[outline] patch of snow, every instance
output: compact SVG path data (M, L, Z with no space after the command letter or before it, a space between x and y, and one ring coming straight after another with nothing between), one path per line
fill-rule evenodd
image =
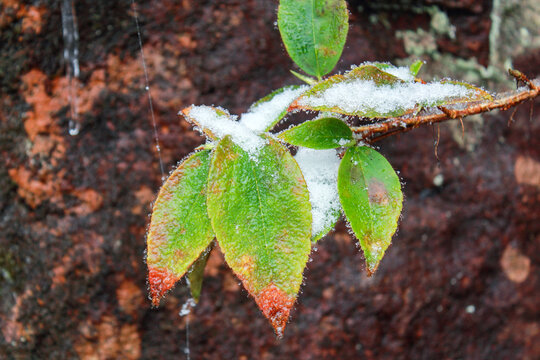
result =
M316 150L299 147L298 151L295 158L303 174L308 187L312 209L312 234L316 235L327 228L332 225L335 220L335 215L340 209L340 204L337 186L337 181L340 159L334 149L326 150Z
M412 82L414 81L414 77L411 73L409 68L407 67L396 67L392 66L390 67L384 70L384 71L404 81L408 82Z
M431 83L425 84L408 82L401 84L377 86L373 81L369 81L357 79L336 84L316 95L302 98L298 101L299 105L314 107L338 107L349 113L375 111L380 114L386 114L399 109L412 109L418 104L432 105L442 100L470 96L475 92L460 85L451 84Z
M283 92L276 95L270 100L257 105L249 110L248 112L241 115L240 123L251 130L256 133L262 133L275 122L283 111L285 111L294 100L309 88L308 86L302 86L296 89L295 88L285 89Z
M202 128L208 130L220 138L230 135L234 143L241 147L245 151L252 156L256 156L261 148L265 145L265 140L256 134L250 129L240 122L236 121L237 116L231 115L222 115L216 112L216 109L209 106L203 106L192 106L188 116L194 120Z

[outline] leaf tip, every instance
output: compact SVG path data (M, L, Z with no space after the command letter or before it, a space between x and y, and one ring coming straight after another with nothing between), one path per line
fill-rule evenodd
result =
M375 273L378 268L380 261L378 260L371 260L373 261L366 260L366 267L367 275L368 277L372 277Z
M296 298L287 294L282 290L278 288L275 284L271 283L264 288L255 298L257 304L265 316L271 323L278 338L283 337L283 332L285 328L290 312Z
M160 301L167 291L171 289L175 284L179 278L172 273L168 270L164 268L159 268L149 267L148 280L149 285L152 304L155 307L159 306Z

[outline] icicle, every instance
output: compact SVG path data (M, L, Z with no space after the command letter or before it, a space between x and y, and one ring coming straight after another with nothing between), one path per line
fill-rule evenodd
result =
M187 360L190 360L190 356L189 335L189 316L188 316L191 312L191 308L193 308L197 305L194 299L190 297L183 305L179 313L179 316L182 317L186 316L186 347L184 348L184 352L186 355Z
M64 49L64 58L68 80L68 99L70 106L70 116L68 128L69 134L73 136L79 135L80 125L78 114L78 106L77 91L80 73L78 55L79 36L77 26L77 22L73 0L63 0L61 6Z

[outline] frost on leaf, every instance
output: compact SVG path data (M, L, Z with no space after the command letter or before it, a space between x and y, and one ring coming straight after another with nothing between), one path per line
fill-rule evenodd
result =
M150 294L152 301L153 306L158 306L161 299L176 283L181 277L168 270L167 268L156 268L149 265L148 270L148 281L150 290Z
M191 265L212 241L214 236L206 209L206 185L210 163L210 151L201 151L190 156L174 171L161 188L154 206L147 239L147 263L149 271L148 278L153 304L157 306L161 298L186 272Z
M341 207L338 196L337 181L340 160L335 150L314 150L303 148L299 148L295 158L303 174L309 190L313 221L312 228L312 242L315 242L328 233L335 225L340 215Z
M265 141L242 123L237 121L237 116L230 114L223 109L202 105L204 106L192 106L183 110L182 113L186 119L198 127L212 140L218 140L228 135L231 137L234 142L251 155L255 156L260 149L264 146Z
M255 299L276 330L283 329L302 282L302 274L307 261L311 246L311 209L308 190L300 169L290 153L278 142L268 138L268 144L261 149L256 161L232 141L231 137L227 136L221 140L215 149L208 181L208 211L216 237L227 263L242 282L244 286ZM276 295L268 296L268 289L276 287L270 293Z
M280 121L287 113L287 109L294 100L310 87L306 86L287 86L273 92L255 103L251 106L248 112L241 115L240 123L254 132L258 134L268 131Z
M365 255L368 275L372 275L376 270L380 261L391 242L392 237L396 230L399 216L401 212L403 198L399 178L389 163L381 154L366 146L361 147L357 146L348 149L345 154L340 165L338 176L338 188L339 196L343 210L357 239Z
M290 144L319 150L328 149L354 145L354 141L352 132L349 126L343 121L339 119L326 117L305 122L297 126L291 128L279 134L279 138Z
M385 64L376 63L361 65L342 75L335 75L318 84L298 98L291 106L289 110L301 109L305 110L326 111L348 115L371 118L380 118L397 117L412 113L423 107L437 106L462 102L468 102L491 99L490 95L485 91L468 84L448 81L425 83L415 81L409 68L400 68Z
M291 309L295 301L295 296L288 295L274 284L271 283L263 289L260 293L255 296L255 301L265 316L271 323L278 337L282 337Z

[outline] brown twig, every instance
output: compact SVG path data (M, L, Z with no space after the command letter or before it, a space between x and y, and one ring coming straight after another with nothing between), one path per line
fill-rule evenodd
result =
M501 109L506 110L519 104L527 100L532 100L540 95L540 78L533 80L529 80L525 75L518 71L514 70L509 70L510 74L527 85L528 89L523 89L508 93L503 94L494 100L462 104L456 104L449 106L440 106L432 113L425 115L408 117L406 116L387 119L383 121L352 128L358 141L372 143L393 135L400 133L407 132L418 127L425 125L433 124L449 120L487 112L496 109Z

